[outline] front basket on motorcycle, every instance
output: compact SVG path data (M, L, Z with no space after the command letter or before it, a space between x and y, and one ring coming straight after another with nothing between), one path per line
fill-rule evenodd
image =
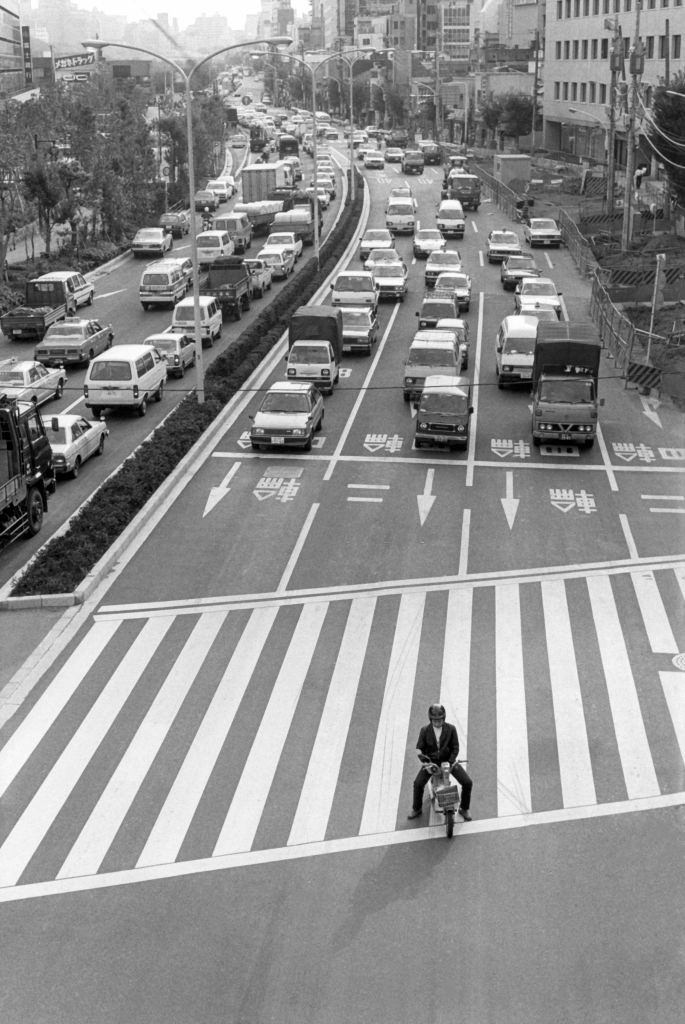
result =
M459 787L456 785L451 785L436 790L436 796L439 807L452 806L459 800Z

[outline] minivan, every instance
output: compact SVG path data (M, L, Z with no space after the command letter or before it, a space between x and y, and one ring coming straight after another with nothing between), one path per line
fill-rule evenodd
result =
M253 228L247 214L243 212L235 212L216 217L213 222L214 230L226 231L233 243L235 253L242 253L251 247Z
M498 386L501 390L505 383L527 383L531 381L535 345L539 320L535 315L511 315L504 318L497 333L496 344L496 371Z
M429 444L444 445L448 447L466 447L468 443L470 418L473 411L470 382L465 378L436 374L426 377L418 405L414 443L416 449Z
M200 334L203 344L207 342L208 346L212 347L215 339L221 338L223 324L221 308L215 296L199 295L200 315ZM194 304L194 296L189 296L180 301L173 310L171 329L175 333L184 333L194 338L194 325L195 321Z
M142 272L139 288L139 296L143 309L147 310L154 305L174 305L185 296L188 285L188 281L179 261L173 260L161 260L152 263Z
M415 338L412 342L404 365L403 384L403 400L416 402L420 399L426 377L433 375L439 375L457 378L459 374L459 358L456 354L452 340L425 340Z
M394 234L399 233L406 233L413 234L415 226L415 211L414 200L410 198L392 198L388 203L385 216L386 228Z
M143 344L115 346L91 360L87 370L84 385L85 406L92 410L92 416L98 420L104 408L131 407L137 410L139 416L145 416L149 399L162 400L167 372L167 363L156 349Z
M234 245L226 231L213 229L199 233L196 239L198 265L207 266L219 258L234 255Z

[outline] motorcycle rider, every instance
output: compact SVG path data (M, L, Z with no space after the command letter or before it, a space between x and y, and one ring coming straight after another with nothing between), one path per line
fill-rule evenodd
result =
M202 227L203 231L211 230L213 221L213 218L209 209L209 207L205 206L203 211L202 220Z
M450 764L450 771L461 787L461 802L458 812L465 821L472 821L469 811L472 786L472 780L462 766L456 763L459 749L459 742L456 727L452 724L446 722L446 712L443 705L435 703L430 705L428 710L429 724L422 727L417 742L417 754L421 762L439 765L447 760ZM431 773L426 767L422 767L413 782L413 801L412 810L408 815L408 820L422 815L423 792Z

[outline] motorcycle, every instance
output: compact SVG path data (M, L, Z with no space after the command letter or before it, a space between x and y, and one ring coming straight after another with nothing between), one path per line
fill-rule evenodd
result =
M204 214L202 220L202 231L208 231L212 229L213 219L210 214Z
M424 767L431 773L427 783L429 798L435 813L444 815L447 839L453 837L455 815L460 805L461 791L459 784L450 771L451 765L446 761L438 765L431 763L425 763ZM466 763L466 761L459 761L455 763Z

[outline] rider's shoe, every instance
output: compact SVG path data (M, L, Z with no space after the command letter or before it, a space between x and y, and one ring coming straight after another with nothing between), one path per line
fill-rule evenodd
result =
M417 809L412 809L412 810L407 816L408 820L410 820L422 815L422 809L416 810Z
M471 821L472 818L468 810L464 809L460 807L458 813L462 817L464 821Z

